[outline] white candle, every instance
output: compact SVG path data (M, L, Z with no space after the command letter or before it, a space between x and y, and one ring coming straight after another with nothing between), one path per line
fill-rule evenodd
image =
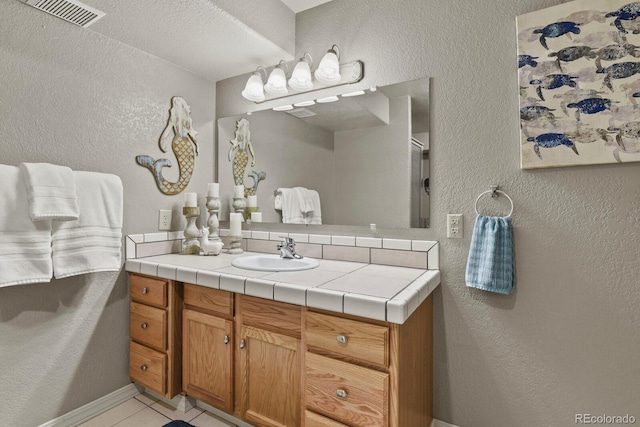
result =
M240 213L230 213L230 235L233 236L241 236L241 228L242 214Z
M234 198L244 198L244 186L242 185L238 185L234 186Z
M249 195L247 198L247 207L257 207L257 196L255 195Z
M197 193L193 192L188 192L190 193L185 193L185 207L196 207L197 205Z
M254 222L262 222L262 213L260 212L252 212L251 215L251 221Z
M219 197L219 183L209 183L208 186L208 194L207 192L208 197Z

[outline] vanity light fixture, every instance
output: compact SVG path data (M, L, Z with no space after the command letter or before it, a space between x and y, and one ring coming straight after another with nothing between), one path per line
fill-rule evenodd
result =
M340 95L343 97L350 97L363 95L366 93L362 90L358 90L353 92L347 93Z
M251 75L246 84L245 88L242 92L242 95L245 99L256 102L261 102L265 100L263 81L259 71L262 70L266 77L266 72L262 66L258 66L255 72Z
M313 89L312 77L310 69L312 62L312 57L307 51L304 55L296 65L288 82L290 87L295 90L300 92L304 91L308 91Z
M273 111L288 111L293 109L294 107L291 105L282 105L284 106L280 106L272 108Z
M322 98L316 100L316 102L321 103L329 103L334 102L339 100L340 99L336 96L332 96L328 97Z
M267 82L264 87L265 90L268 94L278 96L286 96L288 93L286 75L288 71L288 67L287 63L282 59L279 64L274 68L270 74Z
M318 68L315 70L314 75L317 81L323 84L330 85L339 82L341 78L339 62L339 50L337 45L333 45L331 49L329 49L320 62Z
M310 106L315 104L315 101L311 100L308 101L304 101L292 104L296 107L303 107Z

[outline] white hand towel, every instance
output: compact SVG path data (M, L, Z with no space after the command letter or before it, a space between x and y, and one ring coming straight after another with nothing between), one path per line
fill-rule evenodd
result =
M311 192L312 191L308 189L303 187L294 187L293 189L297 194L300 201L300 208L303 213L307 215L314 210L314 204Z
M305 224L304 216L300 208L300 200L297 192L290 188L279 188L278 191L282 196L282 211L283 223L296 224Z
M321 225L322 223L321 205L320 201L320 197L318 192L314 190L308 190L310 194L311 203L312 207L312 211L310 213L308 220L308 224L317 225Z
M121 267L121 254L123 210L123 189L121 179L115 175L89 172L74 172L77 185L78 201L80 212L78 221L53 222L53 270L56 278L62 278L82 274L103 271L118 271Z
M73 172L71 168L44 163L22 163L20 166L27 189L28 198L30 203L30 216L33 221L46 220L52 220L65 221L78 219L78 207L76 193L76 184Z
M51 221L46 221L33 222L30 218L26 186L20 169L14 166L0 165L0 221L0 287L31 283L50 282L52 275L51 242Z

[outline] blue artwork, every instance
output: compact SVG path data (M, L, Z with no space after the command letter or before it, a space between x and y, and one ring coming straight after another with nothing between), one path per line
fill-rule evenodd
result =
M551 167L640 161L640 3L627 0L578 0L517 17L518 43L518 62L521 138L521 167L526 169Z

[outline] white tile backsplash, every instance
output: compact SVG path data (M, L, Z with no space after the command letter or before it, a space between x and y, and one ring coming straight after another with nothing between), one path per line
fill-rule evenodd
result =
M355 236L331 236L331 243L332 245L345 246L355 246L355 242L356 242Z
M276 241L283 241L284 238L289 236L287 232L270 232L269 235L269 240Z
M289 237L293 239L297 243L309 243L309 236L308 234L290 233L289 232Z
M168 240L168 232L157 232L153 233L148 233L144 234L144 243L156 242L161 241Z
M417 240L412 240L411 243L411 251L428 252L437 242L433 241Z
M383 241L383 249L389 249L404 250L411 251L411 244L412 244L411 240L396 239L384 238Z
M361 247L378 248L382 248L382 239L380 238L360 237L356 237L356 246Z
M269 232L263 231L252 231L252 239L263 240L269 240Z
M323 235L309 234L309 243L322 244L327 244L327 245L331 244L331 236L329 235Z

